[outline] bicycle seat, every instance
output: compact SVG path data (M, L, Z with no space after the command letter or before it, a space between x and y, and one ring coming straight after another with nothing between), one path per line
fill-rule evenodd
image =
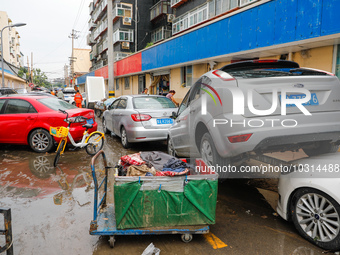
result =
M85 124L81 126L87 129L89 129L93 127L93 125L91 124Z

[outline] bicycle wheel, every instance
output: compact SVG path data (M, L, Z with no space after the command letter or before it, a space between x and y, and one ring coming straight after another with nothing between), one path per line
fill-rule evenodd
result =
M93 133L89 136L88 141L88 143L85 148L86 152L90 155L94 155L100 150L103 148L104 144L103 134L99 133Z
M61 140L61 142L60 142L57 150L55 159L54 160L54 167L56 167L58 163L59 159L64 148L65 140Z

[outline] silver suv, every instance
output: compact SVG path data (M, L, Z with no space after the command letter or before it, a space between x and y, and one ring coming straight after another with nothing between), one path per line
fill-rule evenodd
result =
M280 60L255 60L235 63L225 66L220 69L211 71L203 75L191 88L186 95L174 117L175 121L168 133L168 150L169 154L185 157L194 157L201 156L211 165L224 165L245 159L253 152L260 153L303 149L307 155L312 155L337 151L340 139L340 84L338 78L332 74L315 69L301 68L295 62Z

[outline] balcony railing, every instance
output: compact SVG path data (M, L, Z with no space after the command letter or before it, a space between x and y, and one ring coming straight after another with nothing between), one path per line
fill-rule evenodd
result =
M170 3L168 1L162 0L160 1L152 7L151 6L150 15L150 20L152 20L163 14L167 14L171 13Z
M89 6L89 14L91 15L93 13L94 9L94 4L92 1Z
M172 30L173 35L179 32L187 29L208 19L208 5L207 3L202 6L184 15L174 19L173 21Z
M89 23L89 29L90 31L97 27L97 25L94 21L93 19L90 19L88 23Z
M163 26L163 27L160 28L156 30L151 33L151 42L155 43L157 42L171 37L171 30Z
M171 0L170 5L171 3L171 8L176 8L186 2L188 1L186 0Z
M106 9L107 5L107 0L102 0L97 6L92 15L93 19L96 21L97 21L97 19L103 15L103 11Z
M96 44L96 40L94 40L93 35L94 34L88 34L87 37L87 45L91 45L89 46Z
M108 22L106 18L105 20L104 20L98 24L97 28L93 31L94 37L94 39L97 39L100 34L107 29L108 25Z

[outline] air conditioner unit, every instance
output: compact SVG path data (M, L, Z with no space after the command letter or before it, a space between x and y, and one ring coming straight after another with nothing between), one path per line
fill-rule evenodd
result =
M167 22L172 22L173 20L174 18L175 20L175 15L173 14L167 14Z
M132 19L131 17L123 17L123 24L126 25L131 25Z
M122 49L129 49L130 47L130 42L122 42Z

